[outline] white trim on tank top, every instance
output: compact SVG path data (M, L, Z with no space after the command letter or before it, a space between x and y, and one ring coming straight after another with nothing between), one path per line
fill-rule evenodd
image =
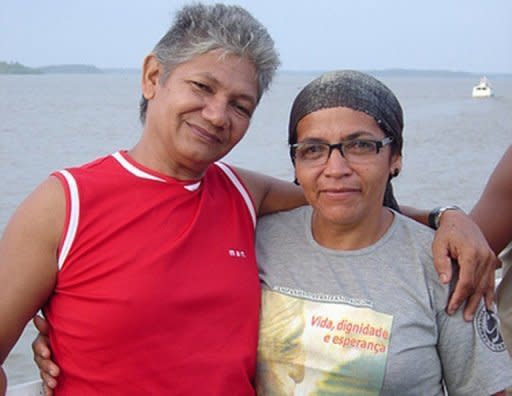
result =
M214 163L226 174L233 184L238 190L244 200L249 211L253 222L253 226L256 227L256 211L248 192L238 178L234 173L228 166L221 162Z
M69 222L67 230L58 259L58 269L61 269L66 259L69 252L77 231L79 220L80 197L79 197L77 185L75 180L71 173L66 170L62 170L58 172L66 179L70 195L70 207Z
M75 237L78 228L79 218L80 199L76 182L71 173L66 170L62 170L57 172L64 176L67 182L70 194L70 212L68 228L64 240L58 259L58 269L61 269L68 255ZM234 173L228 166L220 162L214 163L223 171L239 192L243 199L249 211L254 227L256 226L256 211L248 192ZM129 172L140 178L165 182L165 180L149 174L138 169L123 158L119 151L111 155L120 163L120 165ZM183 187L189 191L194 191L200 186L201 181L193 184Z

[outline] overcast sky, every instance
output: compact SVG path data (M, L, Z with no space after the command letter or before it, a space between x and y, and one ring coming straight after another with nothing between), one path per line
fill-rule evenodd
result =
M252 0L226 1L239 4L245 7L267 27L274 38L282 59L282 70L319 70L349 68L364 70L394 68L450 70L489 73L512 73L512 0ZM0 0L0 61L16 61L32 67L54 64L91 64L101 67L140 67L143 58L167 29L173 18L175 10L188 2L172 0Z

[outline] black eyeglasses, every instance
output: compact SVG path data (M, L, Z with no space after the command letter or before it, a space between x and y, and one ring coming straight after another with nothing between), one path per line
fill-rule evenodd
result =
M296 161L315 166L325 165L330 157L331 153L335 149L339 150L341 155L348 161L352 163L361 163L369 161L377 154L379 153L381 148L393 141L393 137L387 137L381 140L359 139L351 140L334 144L322 142L302 142L294 144L290 146L291 154Z

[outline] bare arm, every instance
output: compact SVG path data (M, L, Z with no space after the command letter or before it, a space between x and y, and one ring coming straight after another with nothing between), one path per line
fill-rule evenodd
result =
M452 270L451 259L457 260L460 267L459 277L454 291L449 301L447 309L448 313L452 314L467 300L464 312L465 320L471 320L483 295L489 307L494 298L494 272L497 264L497 260L479 227L470 217L461 211L450 210L443 213L441 217L440 226L436 232L433 244L433 250L434 264L442 282L447 283L452 279ZM428 211L421 210L405 206L401 206L402 213L424 224L428 224Z
M403 214L412 219L418 222L428 226L428 219L429 211L415 208L410 206L400 205L400 210Z
M18 208L8 224L0 242L0 315L2 319L0 326L0 364L4 362L8 354L21 334L26 324L43 305L54 288L57 271L57 248L65 217L65 203L63 190L57 179L51 177L41 184Z
M480 227L491 247L496 254L500 253L512 239L512 145L508 149L504 154L491 175L483 192L479 200L471 212L470 215Z
M255 172L239 168L235 168L237 172L249 190L253 199L259 216L283 210L289 210L307 204L301 188L290 182L285 181Z
M5 395L7 382L6 379L5 373L4 373L3 369L0 369L0 395Z

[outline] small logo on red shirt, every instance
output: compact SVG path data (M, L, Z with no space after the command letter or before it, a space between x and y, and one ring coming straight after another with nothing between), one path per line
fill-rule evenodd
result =
M244 250L230 249L229 248L228 252L231 257L246 258L246 254Z

